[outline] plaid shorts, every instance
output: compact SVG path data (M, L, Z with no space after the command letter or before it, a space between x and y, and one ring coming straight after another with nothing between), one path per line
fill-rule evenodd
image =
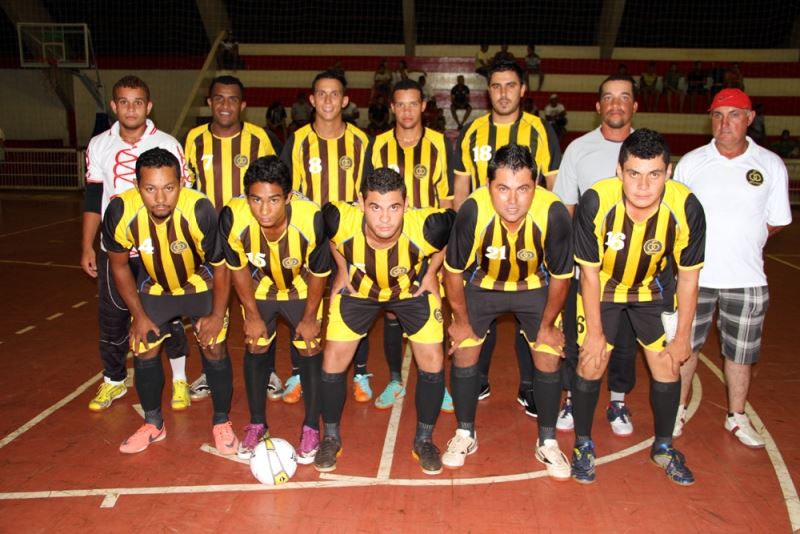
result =
M719 312L717 323L721 345L721 352L724 357L738 364L752 364L757 363L760 353L763 324L769 301L769 294L767 286L729 289L700 288L696 314L693 325L693 351L698 352L703 346L708 336L715 309L719 305Z

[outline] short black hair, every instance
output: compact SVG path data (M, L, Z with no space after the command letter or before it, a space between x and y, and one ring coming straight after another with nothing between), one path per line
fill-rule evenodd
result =
M311 86L311 90L314 94L317 81L324 79L334 79L340 82L342 86L344 92L346 92L347 86L347 81L344 74L341 70L329 69L321 72L316 75L313 80Z
M242 96L242 100L244 100L245 88L243 84L239 78L229 75L221 75L223 76L218 76L212 79L209 85L208 92L208 97L211 98L213 89L216 84L227 85L235 85L239 86Z
M538 171L534 162L530 149L526 146L512 143L504 146L496 151L493 157L488 164L488 180L490 183L494 180L496 172L499 168L506 168L515 173L523 169L527 169L531 171L533 181L536 182Z
M394 86L392 90L392 101L394 100L395 92L403 90L414 90L418 91L420 95L420 99L423 99L422 93L422 89L419 83L413 80L409 79L405 79L397 82Z
M112 88L112 99L116 101L117 95L117 91L122 88L141 89L145 92L146 100L150 102L150 89L146 82L137 76L133 75L126 75L117 81Z
M516 61L507 59L501 59L492 62L487 69L486 77L489 82L493 74L499 72L512 71L516 73L521 83L524 84L525 78L523 69Z
M406 199L406 186L403 177L397 172L387 167L376 168L361 181L360 192L364 199L369 192L377 192L381 194L385 194L394 191L400 191L403 198Z
M176 156L166 149L160 148L152 148L142 153L138 158L135 165L135 175L138 182L141 176L141 170L144 168L157 168L170 167L174 169L176 177L180 184L181 178L180 164Z
M670 162L670 154L668 144L662 135L655 131L647 128L634 130L621 145L618 162L622 167L629 157L633 156L639 159L649 160L660 156L668 166Z
M288 166L275 155L270 155L259 158L249 165L243 179L245 194L249 194L251 186L256 183L263 183L278 184L281 188L285 198L291 190L291 174Z
M627 74L623 74L615 73L605 78L601 83L598 88L598 101L602 98L604 87L607 83L617 81L621 81L630 82L632 89L632 95L635 99L637 95L637 85L633 77Z

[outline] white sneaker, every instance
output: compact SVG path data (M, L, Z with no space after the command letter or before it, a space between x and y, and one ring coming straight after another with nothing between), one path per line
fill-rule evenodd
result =
M200 400L208 397L211 393L209 385L208 385L205 373L202 373L190 386L190 398L193 400Z
M556 425L557 430L562 431L570 431L574 429L574 421L572 409L572 404L571 400L567 399L564 403L562 410L559 413Z
M569 480L571 477L571 467L568 459L559 448L558 443L555 439L545 439L543 445L537 445L535 453L536 459L545 465L547 470L548 476L556 480Z
M618 436L628 436L632 434L634 429L631 419L631 414L624 401L612 401L608 403L607 412L607 418L610 424L613 433Z
M278 400L282 397L284 390L282 381L276 373L272 372L270 375L268 384L267 389L268 398L271 400Z
M448 441L447 449L442 456L442 464L447 467L453 469L462 467L464 465L466 456L470 455L476 452L478 447L477 440L477 433L473 438L468 430L462 429L457 429L454 437Z
M726 417L725 424L725 429L738 438L741 443L750 448L761 448L765 447L765 442L758 432L752 426L748 417L744 414L735 413L731 416Z
M673 431L673 438L681 437L685 425L688 411L687 407L683 405L679 405Z

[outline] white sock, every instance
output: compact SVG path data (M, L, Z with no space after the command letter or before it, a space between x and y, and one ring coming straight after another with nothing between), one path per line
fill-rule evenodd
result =
M625 393L624 393L612 391L610 393L610 401L613 402L624 402L625 398Z
M179 358L169 359L170 364L172 369L173 381L182 380L186 381L187 379L185 371L186 363L186 355Z
M125 380L119 381L114 381L109 378L105 376L104 377L104 382L109 384L116 385L122 384L126 381Z

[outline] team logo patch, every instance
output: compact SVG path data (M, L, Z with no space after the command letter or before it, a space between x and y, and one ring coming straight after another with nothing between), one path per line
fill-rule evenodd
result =
M281 262L282 266L287 269L290 269L295 267L300 264L300 260L296 258L290 257L286 258L284 258Z
M748 183L753 186L760 186L764 183L764 178L761 172L754 169L750 169L746 174L746 178Z
M339 160L339 167L343 170L349 170L353 165L353 159L346 155L342 156Z
M443 316L442 312L440 308L435 308L433 311L433 315L436 321L440 323L444 322L443 321Z
M519 260L524 261L529 261L533 260L536 256L536 252L531 250L525 249L521 249L523 250L518 251L516 255Z
M645 242L643 246L643 251L648 255L654 255L662 251L664 246L663 243L656 239L650 239Z
M415 178L421 180L425 178L428 174L428 170L426 166L422 164L417 164L414 168L413 173Z
M234 163L237 167L242 168L247 167L249 163L249 159L246 155L242 154L238 154L234 159Z
M174 254L180 254L190 246L185 242L178 240L170 243L170 251Z
M407 268L403 266L396 266L391 269L389 275L395 278L396 278L405 274L409 271L408 270Z

